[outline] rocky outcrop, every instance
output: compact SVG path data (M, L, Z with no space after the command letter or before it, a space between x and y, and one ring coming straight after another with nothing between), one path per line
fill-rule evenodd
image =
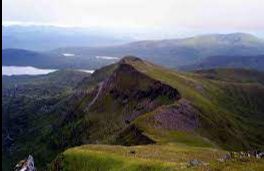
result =
M153 116L153 118L157 124L155 126L158 128L162 128L170 130L190 131L192 131L197 128L198 128L198 111L194 108L192 106L187 100L182 99L178 101L178 105L169 106L165 106L161 107L154 111L155 113Z

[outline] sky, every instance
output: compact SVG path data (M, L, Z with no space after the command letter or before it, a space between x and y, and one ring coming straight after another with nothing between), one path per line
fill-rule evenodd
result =
M186 34L194 32L200 33L219 32L248 32L263 35L264 25L264 0L2 0L3 10L2 21L7 24L13 23L34 24L49 24L61 26L90 27L95 27L112 28L122 30L147 30L150 32L172 34L181 32Z

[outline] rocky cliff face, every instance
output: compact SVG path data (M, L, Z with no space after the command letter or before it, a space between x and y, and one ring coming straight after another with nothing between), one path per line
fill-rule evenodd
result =
M90 100L85 103L83 111L85 111L87 118L91 118L98 121L90 129L95 131L91 133L91 137L101 142L104 138L113 140L110 141L118 144L129 145L156 143L145 135L143 135L141 130L131 123L138 117L154 110L161 106L172 104L181 99L180 93L174 88L157 80L153 79L137 70L127 62L142 61L138 58L128 57L120 61L117 67L110 76L98 84L98 86L89 94Z

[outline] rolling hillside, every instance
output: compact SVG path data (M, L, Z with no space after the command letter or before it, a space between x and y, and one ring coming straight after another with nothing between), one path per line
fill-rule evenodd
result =
M238 71L236 69L211 72L203 71L189 73L177 72L134 57L125 57L117 63L102 68L79 81L77 86L65 96L61 96L53 103L53 108L42 113L33 105L28 104L25 109L19 108L19 104L9 101L9 105L20 115L19 120L23 121L24 133L18 135L19 131L12 131L2 134L2 139L11 137L15 139L2 147L13 164L30 153L35 157L37 168L41 170L48 167L53 170L60 168L64 170L94 170L98 169L109 170L114 170L122 168L126 170L146 170L151 169L162 170L186 168L186 161L196 158L208 164L203 167L220 168L226 164L218 163L216 159L225 154L227 150L237 151L242 150L263 150L264 112L263 104L264 98L263 73L259 72L252 78L252 72L248 70ZM249 168L263 168L263 162L251 160L244 164ZM18 119L13 113L7 110L7 105L3 105L2 115ZM229 73L229 77L225 78L225 73ZM16 122L18 128L21 122ZM235 168L237 163L231 163ZM21 136L30 134L35 136ZM82 146L84 144L98 144ZM27 146L22 142L27 141ZM50 103L49 99L44 103ZM12 121L7 118L6 122ZM36 118L35 115L41 116ZM47 165L52 161L51 165Z
M262 141L264 137L260 134L264 129L263 122L263 107L262 107L263 98L256 94L263 94L263 73L256 74L256 79L250 79L253 72L246 70L242 71L232 70L222 70L215 72L216 79L206 77L206 73L212 73L202 71L192 74L177 73L135 58L127 58L122 60L124 63L133 66L136 70L164 83L170 85L181 94L174 103L168 103L157 108L152 111L140 115L134 120L127 122L129 125L122 131L118 135L114 144L121 144L131 146L129 147L120 146L94 145L88 145L68 149L53 161L52 169L89 170L149 170L171 170L184 169L188 168L188 161L195 158L208 163L206 166L201 166L197 168L198 170L211 169L230 169L234 170L247 169L260 170L264 168L263 161L258 161L252 160L245 163L237 161L229 162L222 164L216 161L219 157L226 153L223 149L229 150L256 149L263 149ZM140 139L141 135L149 137L147 145L133 146L133 145L146 143L146 138ZM221 78L223 73L229 73L229 78L238 78L234 80L232 79ZM107 110L103 107L97 115L108 116L102 111ZM125 83L133 83L133 76L131 81L126 80ZM99 106L104 106L100 100L98 100ZM110 132L105 132L101 135L106 135ZM94 110L99 109L95 104ZM103 103L105 103L104 97L102 97ZM106 122L107 125L112 123ZM240 73L240 77L236 76ZM96 117L91 115L92 118ZM112 128L111 126L106 129Z

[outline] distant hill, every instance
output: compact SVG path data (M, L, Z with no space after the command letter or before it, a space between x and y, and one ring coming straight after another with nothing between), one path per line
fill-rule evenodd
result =
M209 79L214 80L225 81L229 82L242 83L259 83L264 84L264 72L249 69L233 68L218 68L216 69L200 70L192 71L195 73L200 77Z
M33 51L21 49L3 49L2 52L2 65L7 66L31 66L39 68L56 69L96 69L106 65L108 65L119 60L118 58L108 59L92 57L87 56L85 57L73 54L56 53L42 52Z
M6 49L2 50L2 65L9 66L36 66L47 67L49 64L51 69L54 65L56 65L57 58L51 56L47 54L38 52L21 49ZM51 62L52 60L53 64Z
M195 65L209 57L214 56L225 56L226 60L218 61L220 62L228 60L228 56L235 57L233 56L258 56L264 54L264 41L249 34L239 33L232 34L225 34L205 35L182 39L176 39L148 41L143 41L128 43L129 44L94 47L71 47L59 48L51 51L39 52L27 52L23 50L14 49L2 50L3 59L3 65L26 65L49 68L53 67L60 68L68 68L97 69L101 67L118 61L121 56L130 55L140 56L144 59L163 65L170 68L174 68L178 69L186 65ZM249 61L245 58L241 58L241 64L235 64L242 67L245 62L253 62L249 68L260 69L259 65L253 60ZM236 59L230 59L230 61L239 60L238 58ZM233 61L231 65L235 65Z
M113 45L125 43L133 40L131 37L118 35L99 28L96 29L92 28L73 28L50 26L27 26L16 25L12 26L2 26L3 31L2 34L2 38L3 44L2 48L6 49L7 48L14 48L31 50L40 51L45 51L53 49L62 47L75 46L94 46Z
M104 67L89 75L83 73L61 72L55 72L45 76L34 76L32 81L25 81L20 77L3 77L2 110L3 125L2 134L4 156L2 160L7 168L15 164L29 154L33 154L38 170L43 170L49 166L71 170L78 168L85 170L95 170L99 167L103 170L119 168L125 164L123 168L144 168L148 170L153 167L158 168L169 167L175 168L183 162L187 162L195 157L209 163L210 168L227 150L263 150L264 112L263 102L264 98L263 73L255 71L238 69L227 69L191 72L177 72L132 56L128 56L115 63ZM98 144L94 145L80 146L84 144ZM158 164L166 162L166 166ZM54 163L48 165L55 158ZM130 147L120 146L116 145L125 145ZM63 153L61 159L59 153ZM75 146L81 147L71 148Z
M243 33L235 33L231 34L222 34L204 35L193 37L181 39L155 40L151 40L135 42L117 46L99 47L94 48L92 47L73 47L61 48L53 51L59 53L65 52L77 54L84 57L87 56L119 56L131 55L140 56L143 58L162 65L172 68L176 68L182 65L194 64L205 58L212 56L239 56L248 56L259 55L264 54L264 41L252 35Z
M264 71L264 55L252 56L244 56L240 55L242 56L214 56L203 59L196 63L197 64L183 66L178 68L185 70L196 70L201 69L220 68L244 68L251 69L260 70Z

